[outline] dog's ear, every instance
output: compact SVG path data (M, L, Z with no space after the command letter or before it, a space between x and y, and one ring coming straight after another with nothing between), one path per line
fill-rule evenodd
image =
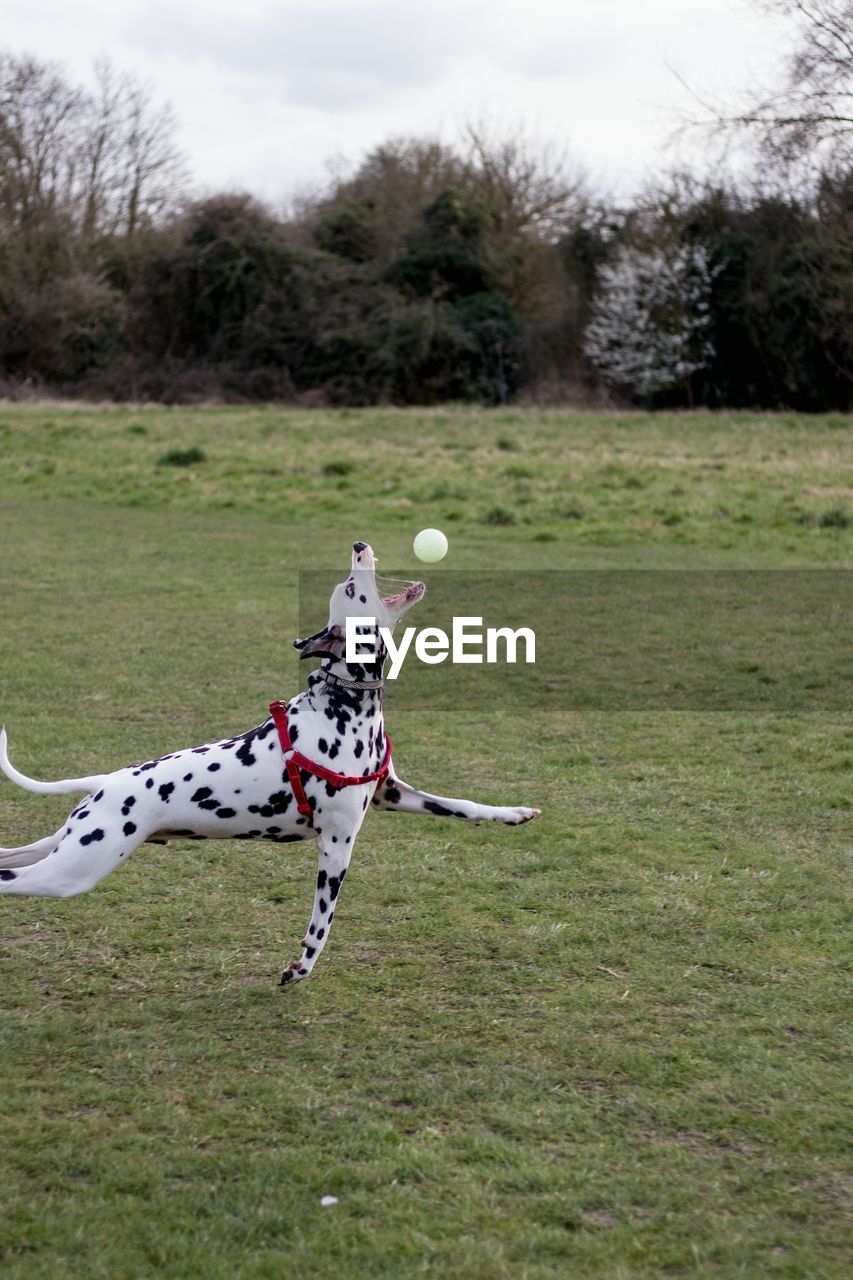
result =
M327 657L331 659L341 659L345 653L346 641L344 629L337 626L327 627L307 638L295 640L293 644L300 653L300 658L315 657Z

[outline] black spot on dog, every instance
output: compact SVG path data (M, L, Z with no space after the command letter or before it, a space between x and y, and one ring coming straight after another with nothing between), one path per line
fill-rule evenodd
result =
M0 880L7 881L15 880L17 877L15 872L7 869L2 869L0 872Z
M329 748L328 753L330 759L335 759L339 753L341 744L339 739L336 738L334 742Z
M257 805L253 804L248 806L248 811L264 817L272 817L283 814L291 803L292 796L289 791L282 791L272 794L264 805Z
M248 739L236 753L236 757L244 767L248 767L255 763L255 757L251 749L251 743Z
M438 816L454 816L454 811L446 806L437 801L429 800L424 800L423 805L424 809Z
M306 958L311 959L316 953L316 948L308 946L305 949Z
M124 800L121 811L123 816L127 816L133 806L136 802L136 798L131 795Z
M366 604L366 596L364 595L360 595L359 598L360 603L365 604Z
M192 780L193 776L191 772L186 775L185 774L182 780L185 782Z
M96 829L84 836L80 837L80 844L86 846L91 843L103 840L105 834L103 830L97 827Z
M100 790L94 797L93 802L96 803L102 799L104 794L104 790Z
M328 754L329 750L328 741L324 738L320 738L318 742L318 747L319 751L323 754Z
M218 771L221 767L221 763L212 763L206 767L209 772Z
M316 936L318 941L322 940L325 935L325 927L318 930Z
M219 808L220 802L214 797L210 788L202 787L195 792L191 798L191 802L197 804L198 807L205 810L215 810Z
M175 783L167 783L162 785L158 789L158 793L161 799L164 803L168 803L171 795L175 789Z
M385 798L391 803L397 803L400 801L401 795L400 789L390 782L386 782L384 789Z
M151 789L154 785L154 779L150 778L146 780L146 789Z
M359 739L356 744L354 750L354 754L356 759L360 759L364 749L364 744L363 740Z
M329 879L329 888L331 901L334 901L338 895L340 885L340 881L338 877L330 876Z
M291 743L295 743L299 736L299 727L294 725L289 727L289 732Z
M211 748L206 747L201 747L192 749L192 754L207 754Z
M217 817L221 819L231 818L236 816L236 810L226 807L217 809Z
M318 872L317 884L317 888L321 890L325 887L327 880L327 874L323 869Z
M75 812L74 816L79 820L83 819L89 816L89 810L84 809L79 811Z
M328 908L328 905L324 899L320 897L319 904L319 909L321 914L325 914Z
M125 836L129 836L136 832L136 825L132 822L128 822L124 824L123 833Z
M327 797L332 798L336 795L338 789L330 782L326 781L324 785L325 785L325 790Z
M139 769L138 773L149 771L155 768L160 761L151 761L142 765Z

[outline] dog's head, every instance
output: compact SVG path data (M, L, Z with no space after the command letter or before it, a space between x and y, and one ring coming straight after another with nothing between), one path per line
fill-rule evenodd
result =
M311 636L293 642L301 658L318 657L339 661L345 661L347 618L374 618L374 624L359 624L357 633L360 638L373 637L378 659L365 674L379 677L386 652L379 635L379 627L393 628L409 608L420 600L426 591L422 581L404 582L400 590L384 595L376 578L376 561L372 547L358 540L353 546L350 575L335 587L330 598L329 621L325 628ZM364 672L364 667L350 665L350 670Z

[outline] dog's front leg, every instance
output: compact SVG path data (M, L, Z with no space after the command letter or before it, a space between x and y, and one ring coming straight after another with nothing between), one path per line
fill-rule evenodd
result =
M309 976L327 941L334 916L337 898L348 867L356 834L345 833L341 830L318 832L318 872L312 912L307 931L302 941L302 954L299 960L288 965L282 974L281 985L287 985Z
M476 823L484 821L496 821L511 825L517 825L531 820L539 815L540 810L535 808L485 805L468 800L443 797L417 790L396 777L390 775L377 790L372 801L373 807L383 810L457 818Z

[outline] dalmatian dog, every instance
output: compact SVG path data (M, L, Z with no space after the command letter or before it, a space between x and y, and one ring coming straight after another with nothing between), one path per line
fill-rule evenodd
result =
M280 983L290 984L309 976L328 939L339 894L367 808L518 825L539 814L536 808L487 805L423 793L401 780L394 767L383 721L382 666L386 653L378 627L393 627L425 593L423 582L411 582L394 595L379 594L373 549L361 540L353 545L350 575L332 591L328 625L316 634L293 642L303 658L321 658L321 666L309 677L307 689L286 704L272 703L270 718L247 732L103 774L46 783L26 777L9 763L5 730L0 731L0 767L9 779L28 790L44 794L83 792L87 793L56 833L29 845L0 851L0 893L67 898L92 889L144 842L165 843L169 838L265 840L280 844L316 839L319 863L313 907L299 958L286 966ZM377 655L370 663L346 663L346 618L373 618L376 626L358 628Z

